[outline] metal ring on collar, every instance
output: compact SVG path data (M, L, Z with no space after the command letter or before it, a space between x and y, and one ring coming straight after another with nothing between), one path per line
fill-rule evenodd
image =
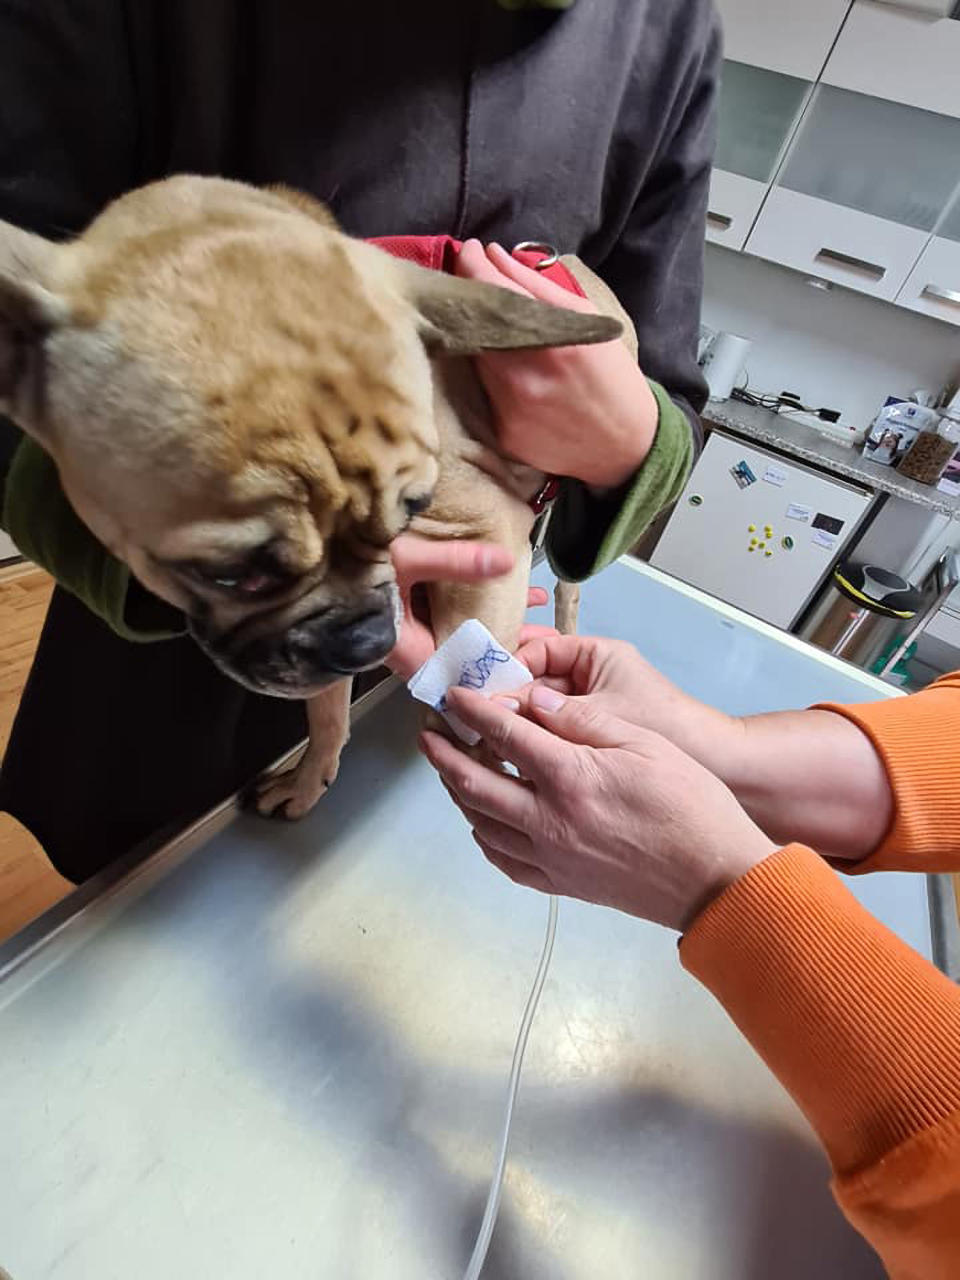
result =
M557 263L560 256L555 247L545 242L525 241L515 245L512 251L514 255L520 252L541 252L546 255L542 260L535 264L535 269L539 271L545 270Z

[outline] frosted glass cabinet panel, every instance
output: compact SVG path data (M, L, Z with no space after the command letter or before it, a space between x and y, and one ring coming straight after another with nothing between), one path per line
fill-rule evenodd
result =
M953 241L960 242L960 198L955 203L938 231L940 237Z
M932 232L960 181L960 120L870 96L828 86L821 86L806 116L793 151L780 177L780 185L789 190L926 232Z
M791 135L811 89L811 82L727 59L723 64L718 117L718 138L714 167L767 184L771 180L785 145Z
M730 58L812 81L817 79L850 5L850 0L794 0L789 4L773 0L716 0L723 24L726 54Z

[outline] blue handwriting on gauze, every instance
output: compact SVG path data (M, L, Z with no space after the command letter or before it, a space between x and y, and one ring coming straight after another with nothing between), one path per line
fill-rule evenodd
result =
M484 688L492 673L495 665L510 662L510 657L506 652L490 644L482 655L463 665L457 687L480 690ZM443 713L447 708L446 697L443 696L435 709Z

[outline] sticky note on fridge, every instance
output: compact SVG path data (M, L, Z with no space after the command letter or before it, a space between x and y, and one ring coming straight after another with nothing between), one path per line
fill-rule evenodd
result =
M763 480L768 483L777 487L783 487L789 478L788 473L784 468L772 465L766 468L763 475Z
M834 549L837 540L836 535L831 534L822 530L817 530L813 535L812 544L828 549Z
M811 521L813 514L812 508L793 503L788 506L786 513L787 518L793 520L808 523Z

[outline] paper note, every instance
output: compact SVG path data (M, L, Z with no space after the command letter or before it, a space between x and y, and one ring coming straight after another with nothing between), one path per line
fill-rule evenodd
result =
M809 523L812 517L813 513L811 508L798 504L790 504L787 509L786 514L787 518L792 520Z
M813 535L812 540L813 544L827 549L834 549L837 539L835 535L829 533L822 530L818 530Z
M789 478L788 473L784 468L772 465L767 467L763 475L763 480L768 483L777 487L783 487Z
M446 705L446 692L454 686L476 690L488 697L495 693L512 692L533 679L530 673L522 664L500 647L490 632L476 619L463 623L408 682L408 689L414 697L437 710L463 740L474 746L480 736L463 724Z

